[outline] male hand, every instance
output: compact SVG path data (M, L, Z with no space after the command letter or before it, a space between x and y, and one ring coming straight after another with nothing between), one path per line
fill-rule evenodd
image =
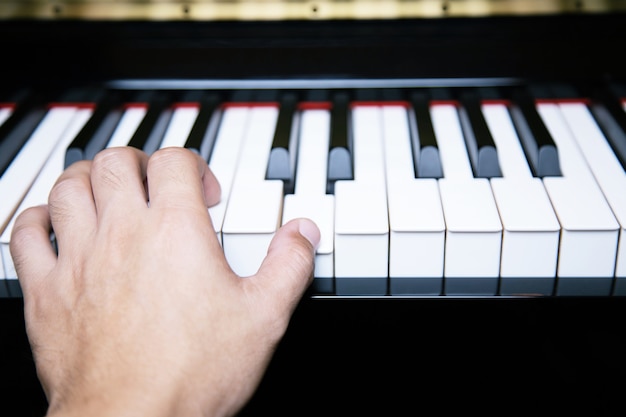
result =
M220 200L219 184L201 157L181 148L166 148L150 156L131 148L110 148L99 153L92 162L82 160L65 170L50 193L48 205L25 210L16 221L10 247L24 296L26 326L38 374L49 402L49 415L174 416L233 415L250 399L259 383L277 345L284 334L293 311L312 278L314 252L319 240L319 229L307 219L293 220L279 229L256 276L239 277L229 268L206 209ZM57 238L58 256L50 244L49 233L53 229Z

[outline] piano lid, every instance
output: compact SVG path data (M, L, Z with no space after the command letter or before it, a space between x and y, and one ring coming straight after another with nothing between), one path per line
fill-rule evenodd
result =
M0 19L32 19L55 20L77 19L82 20L144 20L148 21L169 20L227 21L240 20L297 20L378 19L476 17L507 15L511 16L536 15L607 13L626 11L626 0L416 0L139 0L0 0Z

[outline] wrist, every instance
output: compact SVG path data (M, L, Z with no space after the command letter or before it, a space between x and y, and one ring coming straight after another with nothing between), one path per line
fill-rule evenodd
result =
M115 391L105 387L95 394L75 393L70 397L63 398L58 401L51 401L46 417L82 417L86 416L95 417L143 417L147 416L154 417L166 417L175 415L173 411L175 402L172 397L172 391L155 391L150 389L142 390L131 390L126 387L121 387Z

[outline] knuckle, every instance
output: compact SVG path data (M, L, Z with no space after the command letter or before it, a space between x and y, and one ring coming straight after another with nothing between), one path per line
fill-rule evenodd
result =
M119 174L120 170L123 166L130 165L136 160L136 156L131 148L116 147L103 150L96 154L93 161L91 171L91 177L109 186L116 187L120 187L125 184L125 180L123 176Z
M186 164L195 161L195 155L191 152L185 148L179 147L168 147L162 148L154 152L150 158L150 161L155 164L161 166L172 163Z
M55 206L58 202L69 198L70 199L75 195L82 192L88 184L85 184L86 180L82 177L66 176L60 178L52 188L49 195L49 202L51 206Z
M92 172L97 174L101 172L107 172L115 169L115 167L131 158L132 155L130 149L123 148L113 148L105 149L97 153L94 157L92 165Z
M19 251L22 248L29 248L39 237L39 233L35 226L27 222L23 222L18 219L12 231L10 243L12 255L15 250ZM21 219L28 215L27 211L32 209L27 209L18 217Z

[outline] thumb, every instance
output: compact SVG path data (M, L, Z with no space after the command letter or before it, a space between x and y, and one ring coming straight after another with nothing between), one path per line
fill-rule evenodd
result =
M315 223L308 219L300 218L291 220L280 228L276 233L270 244L267 255L257 273L252 279L254 286L260 289L260 294L264 299L259 301L273 303L273 308L287 308L289 312L293 310L305 291L312 281L313 277L315 252L320 240L320 232Z

